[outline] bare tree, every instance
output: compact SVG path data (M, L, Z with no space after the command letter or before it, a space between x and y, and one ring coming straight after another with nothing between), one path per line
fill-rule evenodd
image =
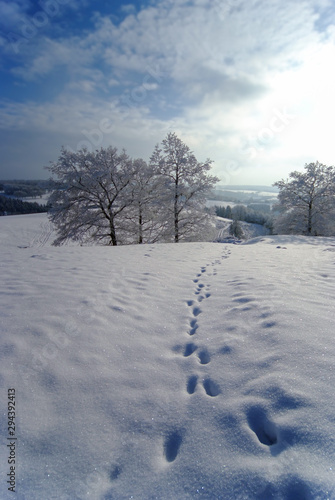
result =
M122 216L126 209L132 202L131 193L129 186L133 170L133 163L124 150L119 154L116 148L111 147L91 152L84 149L74 153L63 149L58 160L47 167L62 185L62 189L55 190L51 196L49 201L52 206L49 219L56 225L58 235L53 244L59 245L70 239L76 240L83 243L92 241L113 246L118 244L123 232L123 225Z
M275 219L275 231L282 233L290 233L310 235L326 235L333 232L331 214L333 214L335 205L335 172L334 167L330 167L317 162L305 165L305 172L294 171L289 174L290 180L282 180L273 184L279 188L279 203L278 207L282 214Z
M205 210L206 196L219 179L216 177L208 175L212 161L207 159L205 163L198 162L196 158L187 145L180 140L175 133L169 133L162 142L161 148L157 145L151 157L150 164L154 169L156 173L162 176L165 192L162 202L166 210L167 220L170 227L170 234L176 243L183 239L189 239L197 233L201 232L201 227L209 223L209 216Z

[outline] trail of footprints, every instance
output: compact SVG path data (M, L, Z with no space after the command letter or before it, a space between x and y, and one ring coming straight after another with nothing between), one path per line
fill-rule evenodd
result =
M198 317L202 312L200 304L211 296L209 284L205 285L201 280L207 275L209 275L207 269L209 265L201 267L200 271L193 280L193 283L197 286L194 292L195 298L192 300L186 301L191 310L191 317L187 334L190 336L194 336L197 332L198 326ZM199 346L194 342L188 342L185 346L183 353L184 357L188 357L193 355L197 356L200 365L208 365L212 359L206 347ZM202 378L202 385L207 395L211 397L216 397L221 392L218 384L209 378ZM192 375L187 379L186 389L188 394L194 394L197 388L199 376L197 375ZM220 258L211 263L212 269L212 276L217 275L216 265L220 265L223 259L227 258L230 252L229 250Z
M175 346L173 350L178 353L182 353L185 358L196 356L200 366L208 365L211 361L210 354L205 346L198 345L194 339L198 329L198 318L202 311L201 306L202 302L211 296L209 284L205 285L202 279L208 276L214 276L217 274L216 265L220 265L223 259L227 258L230 252L229 250L224 253L221 259L218 259L211 263L212 269L212 273L208 273L207 269L211 264L201 267L200 271L192 281L195 285L194 298L185 302L191 311L189 326L187 333L192 339L183 346ZM221 391L219 385L207 375L203 377L197 374L193 374L188 377L186 385L186 390L189 395L194 394L200 381L207 396L211 397L215 397L219 395ZM164 444L164 455L167 462L173 462L177 457L183 438L183 431L174 429L166 436Z
M201 282L201 278L205 276L208 269L204 266L193 281L196 286L194 294L196 299L187 301L187 305L191 308L191 316L188 333L189 336L193 336L196 334L198 327L197 317L201 314L202 310L199 304L210 297L210 285L206 285ZM183 354L186 357L196 355L200 364L205 365L209 364L211 360L210 355L206 347L200 347L194 342L188 342L185 346ZM220 391L216 383L208 378L203 380L203 386L207 395L213 397L218 395ZM189 394L193 394L197 387L199 375L193 375L188 378L186 389ZM213 275L217 274L215 268L213 270ZM216 263L212 263L213 267Z
M202 279L210 276L214 276L217 274L215 266L220 264L229 256L230 250L226 251L219 261L212 262L212 273L208 273L207 270L210 265L203 266L193 281L196 287L194 293L194 298L185 302L191 311L189 325L187 333L190 337L190 341L183 346L178 345L173 348L174 352L181 354L186 358L196 356L200 366L208 365L211 361L211 357L206 347L199 345L196 341L196 336L198 328L198 318L202 311L201 306L202 302L211 296L209 284L205 285ZM249 408L247 415L247 420L250 428L256 435L261 444L271 447L279 443L278 430L276 424L268 418L266 410L260 406L256 405ZM199 374L194 373L188 377L186 384L186 390L189 395L193 395L201 383L206 395L212 398L218 396L221 392L220 386L205 373ZM185 429L178 429L174 428L165 437L163 448L165 460L169 463L174 462L177 457L184 438ZM243 310L248 310L253 299L245 296L243 292L238 292L233 295L233 302L237 303L239 307L243 307ZM284 399L287 403L287 406L298 407L300 402L293 401L283 394L278 394L282 407ZM261 324L265 328L270 328L276 324L268 320ZM280 453L284 444L273 450L273 454ZM267 320L271 313L265 312L260 317ZM229 352L229 348L226 346L222 352ZM235 281L233 286L244 285Z

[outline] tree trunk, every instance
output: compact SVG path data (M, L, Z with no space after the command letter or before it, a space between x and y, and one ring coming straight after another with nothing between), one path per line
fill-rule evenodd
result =
M117 242L116 235L115 227L113 218L110 218L109 222L110 228L110 240L109 245L113 246L117 246Z
M307 231L307 235L311 235L312 233L312 211L313 205L312 201L309 202L308 211L308 216Z
M175 239L175 243L178 243L179 241L179 224L178 205L178 196L176 193L175 197L174 210L174 227Z
M178 203L178 196L179 176L179 170L178 165L176 165L176 169L175 188L174 211L174 227L175 243L179 243L179 224Z
M139 226L139 234L138 243L141 244L143 243L143 222L142 209L140 205L139 208L139 220L138 218Z

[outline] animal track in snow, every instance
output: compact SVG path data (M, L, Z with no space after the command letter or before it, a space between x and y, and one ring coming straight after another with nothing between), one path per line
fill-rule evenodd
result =
M190 327L191 327L188 333L192 336L193 335L197 332L196 331L198 328L197 320L196 319L192 319L190 322Z
M250 408L247 414L247 418L250 428L256 435L259 441L264 445L271 446L277 443L278 439L278 434L277 429L275 424L269 420L266 414L265 410L258 406Z
M187 386L187 390L188 394L192 394L195 392L197 384L198 377L197 375L193 375L188 378Z
M195 292L196 295L200 294L201 290L203 289L205 285L200 283L200 285L199 283Z
M207 350L206 349L202 349L198 354L198 357L201 364L208 364L210 361L210 356Z
M208 378L203 381L203 386L207 395L211 397L215 397L219 395L221 391L217 383L212 380L213 379Z
M200 271L193 280L196 285L196 289L194 293L197 297L197 303L193 300L186 300L187 306L191 308L192 313L192 317L190 320L190 327L187 333L191 336L195 335L199 326L198 323L197 318L203 310L195 304L200 303L211 296L208 290L210 289L210 284L199 283L201 277L206 278L205 274L210 263L205 266L201 266ZM183 357L190 357L196 350L198 360L201 365L205 365L210 363L211 359L209 352L205 347L198 347L195 343L191 342L185 345L183 353ZM211 397L216 397L221 392L218 384L208 377L207 379L203 379L203 386L207 395ZM187 378L186 388L188 394L193 394L196 390L198 379L198 375L192 375ZM221 263L221 261L217 260L213 263L212 261L213 273L207 275L208 277L216 275L216 269L214 266ZM178 347L175 351L179 350L179 345Z
M122 470L119 465L114 465L111 469L109 475L109 477L111 481L115 481L119 476L121 474Z
M202 312L200 308L198 307L194 307L193 311L193 315L196 317L197 316Z
M182 433L177 430L175 430L168 434L165 441L164 446L164 455L168 463L169 462L173 462L177 457L183 438Z
M184 352L184 357L187 357L194 353L197 349L197 346L193 343L189 343L187 344L186 344Z

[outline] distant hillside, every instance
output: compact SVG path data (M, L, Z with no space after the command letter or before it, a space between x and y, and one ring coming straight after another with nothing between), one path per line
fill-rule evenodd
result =
M261 192L278 193L278 188L277 188L273 186L253 185L217 185L215 189L224 190L244 191Z
M29 214L47 212L49 206L34 202L21 201L23 200L11 197L0 194L0 216L10 215Z

